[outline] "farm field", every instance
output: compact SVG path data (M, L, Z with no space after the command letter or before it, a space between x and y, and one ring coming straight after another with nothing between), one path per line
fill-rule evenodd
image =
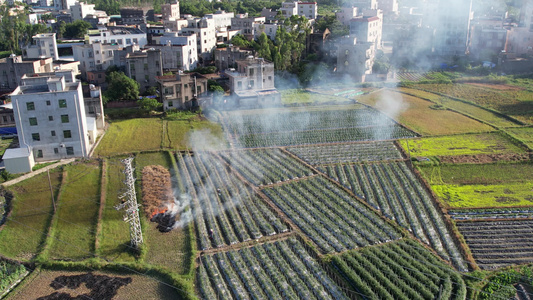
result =
M456 223L459 230L464 237L479 267L486 269L493 269L514 264L533 263L533 245L531 242L533 239L533 220L506 220L504 221L465 221Z
M53 214L53 208L50 189L47 174L41 174L10 187L8 190L12 192L15 198L12 204L12 214L7 220L5 225L0 232L0 253L5 256L14 259L28 261L33 258L40 250L45 240ZM49 172L54 193L56 198L61 184L62 173L58 168Z
M450 261L461 270L467 269L458 245L455 241L440 212L434 203L431 197L405 162L393 162L389 163L357 164L351 165L332 165L325 168L326 174L330 177L355 193L373 207L380 210L384 215L406 229L421 241L432 247L442 258Z
M290 89L281 91L282 101L283 105L308 104L317 104L336 103L340 103L344 102L348 103L352 101L346 98L340 97L333 95L328 95L315 93L303 90L293 89Z
M250 182L258 186L267 185L314 175L314 171L308 168L300 162L295 160L279 149L260 149L258 150L224 151L218 153L224 160L228 164L234 168Z
M514 208L500 208L478 209L458 209L448 210L448 213L452 219L459 220L475 220L498 219L510 219L529 218L533 218L533 207L518 207Z
M432 185L433 190L442 203L451 208L485 208L498 207L521 206L531 206L533 202L533 197L531 193L533 186L532 181L525 183L491 184L491 185L478 184L472 185Z
M327 274L316 260L312 258L301 243L294 238L290 238L272 243L268 243L236 251L220 252L213 255L205 255L200 258L200 263L197 274L199 294L205 299L234 299L232 295L236 295L240 299L349 299Z
M2 260L0 263L0 297L4 297L4 293L20 280L29 273L24 266L25 265L20 264L7 262Z
M533 150L533 127L524 127L520 128L511 128L505 129L509 132L525 143L529 148Z
M433 109L434 104L432 102L408 95L399 93L394 90L384 90L360 97L356 101L369 105L381 111L402 124L424 136L457 134L461 133L482 132L487 132L493 130L493 128L480 122L467 117L452 111L440 109Z
M51 235L48 240L50 249L48 255L54 259L62 259L79 260L91 257L95 250L95 240L96 226L100 201L100 179L101 171L99 163L95 160L90 163L79 163L65 166L65 177L59 198L57 202L57 211L54 217L52 226Z
M217 248L289 231L288 227L264 201L253 191L230 173L223 163L208 153L197 152L193 154L177 154L179 175L185 186L185 192L190 196L190 209L187 213L180 215L184 224L194 220L200 249Z
M433 299L437 298L446 299L465 299L467 292L467 287L461 276L448 266L442 263L437 257L414 241L403 239L398 241L375 247L370 247L355 251L349 251L331 258L331 264L336 269L346 278L351 288L357 290L359 294L369 298L384 299Z
M258 147L281 146L352 141L383 140L399 138L414 137L415 134L399 125L391 119L373 109L367 108L362 105L345 106L343 110L330 108L326 110L279 109L238 112L224 112L222 122L227 131L228 140L236 147Z
M450 156L475 155L493 155L497 156L516 155L523 155L526 159L528 156L525 149L515 144L498 132L488 133L459 135L432 137L408 140L400 140L400 144L406 152L410 152L412 157Z
M156 118L137 118L139 119L121 120L113 121L100 143L95 152L95 156L109 156L140 151L167 149L174 149L183 150L190 147L188 135L196 130L207 130L214 136L218 137L219 140L223 140L221 127L208 121L194 120L173 120L169 121Z
M486 123L499 128L506 127L513 127L520 126L520 124L493 112L490 111L472 104L459 101L437 94L421 90L402 87L401 88L397 88L399 92L429 100L436 104L449 108L453 110L473 117Z
M531 113L533 110L533 97L532 93L526 90L518 89L499 90L465 84L423 84L414 86L420 89L443 94L472 102L485 107L491 108L504 114L508 115L528 124L533 124L533 117Z
M400 238L400 233L394 228L365 206L328 180L319 176L311 179L301 180L288 184L284 184L261 190L297 225L313 240L324 253L340 252L347 250L390 241ZM318 222L321 226L315 226Z
M294 154L311 165L319 165L345 163L354 163L364 161L373 161L396 160L402 159L402 155L393 142L385 141L383 142L373 142L357 143L343 144L321 145L314 145L302 147L293 147L287 148L288 151Z
M120 299L136 299L140 300L149 299L153 300L162 299L178 299L179 296L174 287L162 283L146 275L128 274L117 274L99 271L93 272L79 272L61 271L41 270L35 278L30 282L24 283L24 287L15 294L11 294L9 299L16 300L36 299L42 297L41 299L61 299L55 297L62 295L64 299L71 299L77 297L80 299L99 299L103 300ZM96 288L91 290L88 285L95 284Z

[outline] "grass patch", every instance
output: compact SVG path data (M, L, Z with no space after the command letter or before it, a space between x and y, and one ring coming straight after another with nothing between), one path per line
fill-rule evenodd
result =
M65 184L62 188L61 195L57 207L56 218L52 229L51 244L49 256L52 258L73 259L80 259L91 257L94 252L96 222L98 214L100 194L100 167L98 161L92 161L87 163L79 163L70 165L65 167L67 174Z
M521 147L514 144L498 132L491 132L493 133L472 134L432 137L410 140L401 140L400 145L407 151L408 149L407 144L408 144L411 156L424 156L422 157L437 156L470 155L483 154L525 153L527 151Z
M4 227L0 232L0 253L4 256L19 260L30 260L38 253L42 244L46 238L50 221L52 217L53 209L51 196L47 174L43 173L10 187L9 190L13 192L14 196L12 203L12 213L10 218L8 218ZM51 182L56 197L61 181L61 170L55 169L50 172Z
M124 166L118 157L107 160L107 173L106 200L103 213L102 221L102 228L99 247L97 250L99 255L114 261L135 261L135 255L130 246L130 235L128 223L123 221L123 211L118 211L113 207L120 202L118 198L124 190L125 186L123 182L125 180L125 176L123 172Z
M533 127L524 127L520 128L509 128L505 130L509 132L513 135L518 139L520 140L525 144L531 149L533 149Z
M403 124L423 135L444 135L475 132L485 132L493 130L490 126L481 123L477 121L452 111L434 108L431 102L415 97L388 90L382 91L360 97L358 101L376 108ZM396 104L397 110L391 113L391 108Z
M207 146L214 144L218 145L223 139L222 128L218 125L202 118L176 119L171 118L163 120L158 118L140 118L136 119L114 121L111 125L95 152L95 155L102 156L106 156L143 151L157 150L170 148L182 150L190 148L190 134L195 131L200 133L198 139L204 140L205 135L209 133L212 138L207 140L212 140L217 142L207 143Z
M521 163L514 164L449 165L419 166L418 167L422 175L429 183L441 201L450 207L459 208L471 208L515 206L522 206L533 205L533 197L530 192L533 188L533 163Z
M453 99L436 94L420 90L407 88L399 88L399 91L411 94L433 102L437 104L451 109L465 114L482 121L488 124L492 125L496 127L509 127L518 126L518 124L507 119L497 114L487 110L468 103L463 102L454 100Z
M190 120L165 121L165 126L163 140L161 149L167 149L184 150L192 147L191 143L194 144L196 150L200 148L203 150L212 149L225 149L227 145L223 133L221 126L217 124L203 120L188 119Z
M347 98L339 97L331 95L312 93L304 90L298 89L289 89L285 90L281 90L282 105L305 104L327 103L334 102L352 102L352 100Z

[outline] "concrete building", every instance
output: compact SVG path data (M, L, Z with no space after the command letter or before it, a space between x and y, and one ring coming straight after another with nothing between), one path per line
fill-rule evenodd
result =
M56 11L65 10L69 10L71 6L75 5L77 2L77 0L54 0L54 8Z
M115 52L123 48L117 44L112 44L95 42L91 44L77 45L73 46L73 52L74 60L81 62L79 66L82 78L93 84L101 84L105 82L105 72L107 68L115 64Z
M398 0L379 0L378 2L378 6L377 8L383 11L384 15L389 16L394 16L399 14L399 11Z
M508 33L508 36L505 47L505 56L509 62L511 58L515 60L520 57L528 57L533 55L533 1L529 0L527 1L523 1L520 18L519 27L511 27ZM521 64L518 61L516 65Z
M161 8L162 18L163 21L180 19L180 12L179 1L174 1L173 3L169 3L161 4Z
M149 88L157 85L156 77L163 75L161 50L157 49L148 49L150 50L137 51L127 54L126 59L126 75L131 78L137 81L141 93L145 92Z
M73 21L79 20L83 20L86 16L95 14L95 4L89 4L85 2L78 2L70 7L71 17Z
M497 23L500 25L496 25L490 20L479 19L472 25L470 42L469 47L469 53L478 59L496 62L496 57L501 51L505 49L505 44L507 37L508 30L502 26L502 21L501 17Z
M40 59L23 59L22 56L17 56L13 54L11 56L0 60L0 90L7 90L11 91L21 84L21 79L24 74L29 73L36 73L51 72L53 69L53 60L51 57Z
M283 2L280 10L283 17L288 18L294 15L303 16L309 19L313 19L313 20L317 18L317 14L318 8L316 2L307 2L291 1L289 2Z
M377 49L381 49L382 43L382 14L380 14L380 11L374 10L376 14L375 16L371 16L367 15L361 16L354 18L350 21L350 34L356 38L358 42L371 43L375 44Z
M168 30L171 32L178 32L187 27L189 23L188 20L184 19L179 19L175 20L163 20L163 26Z
M336 19L341 23L346 26L350 26L350 21L358 15L359 8L357 7L346 7L335 13Z
M230 91L235 100L235 104L239 107L262 107L277 106L281 104L281 97L275 88L274 83L274 64L261 58L257 58L250 56L245 59L236 61L237 67L235 70L226 69L225 74L229 79Z
M189 23L187 27L182 29L180 33L186 35L195 34L197 37L197 47L199 63L203 64L213 59L213 51L216 47L217 41L214 19L200 18L192 18L187 20Z
M8 103L6 104L0 105L0 132L3 134L5 131L4 127L12 127L16 125L15 122L12 103Z
M203 75L196 73L188 73L186 74L179 72L174 75L160 76L156 78L160 93L160 97L163 103L163 107L165 111L169 109L187 109L194 108L199 106L198 99L207 92L207 83L208 79Z
M373 43L365 42L359 42L354 36L347 36L340 39L338 43L337 58L337 73L349 75L354 79L360 82L364 82L367 75L372 74L372 68L375 57L375 49Z
M437 6L435 14L431 15L427 15L427 25L435 29L434 48L435 55L444 56L456 56L454 55L464 56L467 50L467 45L469 37L470 23L473 17L472 6L472 0L439 0Z
M137 45L142 48L147 44L147 37L146 33L139 29L134 27L120 26L101 26L96 30L90 31L85 37L86 42L90 44L99 42L105 44L116 44L121 47L125 47L133 45Z
M378 9L378 0L351 0L350 2L351 6L356 7L361 10L366 9Z
M261 17L265 17L266 21L269 22L273 21L277 19L278 11L270 9L271 8L263 8L260 15Z
M128 8L121 8L120 10L121 20L121 24L124 25L141 25L146 24L147 18L148 9L144 8L130 7Z
M208 19L213 19L214 21L214 25L217 30L231 26L231 19L236 15L232 12L228 12L230 13L223 11L219 10L214 13L210 14L206 14L204 17Z
M242 49L238 47L231 45L225 48L217 48L215 51L215 65L220 72L224 71L229 68L237 68L236 60L242 60L254 54L252 49Z
M56 39L56 33L41 33L43 34L38 34L32 37L33 39L33 43L25 48L23 52L24 56L28 58L34 58L51 57L55 60L59 59L57 44Z
M255 36L255 31L254 24L264 24L266 21L265 17L250 17L246 14L240 14L235 16L235 17L231 19L231 30L237 30L247 38L247 39L252 40Z
M23 80L23 85L19 86L10 96L13 104L13 109L21 148L30 150L35 161L47 161L70 157L87 157L91 146L95 141L96 122L87 118L85 110L84 99L81 82L66 82L65 76L46 76L29 77Z
M150 45L150 47L161 50L162 59L164 68L167 69L192 70L198 67L198 63L197 38L196 34L185 35L174 32L167 32L162 36L153 39L156 44Z
M254 27L254 31L253 29L254 35L254 39L256 39L263 33L265 33L270 40L274 41L279 25L276 23L254 23L253 25Z

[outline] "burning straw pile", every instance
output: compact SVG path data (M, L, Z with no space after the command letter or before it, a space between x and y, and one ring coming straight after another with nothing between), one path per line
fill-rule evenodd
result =
M168 232L172 229L176 221L176 215L174 207L175 206L171 182L171 176L169 171L163 167L158 165L151 165L143 168L142 173L143 206L145 214L149 217L152 222L158 223L157 228L162 232Z

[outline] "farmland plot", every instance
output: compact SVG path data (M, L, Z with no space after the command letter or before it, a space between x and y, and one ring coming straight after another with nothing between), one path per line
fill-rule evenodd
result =
M374 247L365 248L358 251L349 251L332 258L332 264L343 276L349 283L356 290L364 297L372 299L466 299L466 286L460 275L444 264L435 256L415 242L410 240L400 240L400 241Z
M392 227L379 217L367 207L338 187L322 177L315 177L310 179L302 180L261 190L318 245L321 250L326 253L339 252L346 250L390 241L399 238L400 234Z
M327 275L322 268L308 253L301 243L291 237L289 239L242 249L236 251L222 252L212 255L207 255L200 258L200 264L197 272L198 284L203 299L348 299L341 290Z
M366 161L377 161L402 159L402 156L396 147L393 142L385 141L381 142L361 143L323 145L299 147L293 147L286 149L293 153L301 159L312 165L347 163Z
M233 175L229 173L227 168L210 154L198 152L192 154L177 154L179 174L186 186L183 197L190 198L192 211L187 214L182 214L182 221L190 221L194 219L201 249L208 249L214 247L221 247L287 231L287 227L259 196L255 194Z
M461 220L470 220L493 219L510 219L529 218L533 218L533 208L521 207L515 208L502 208L480 209L458 209L448 210L448 213L452 219Z
M431 197L405 162L395 162L393 163L343 165L327 166L327 174L332 178L351 190L362 198L375 208L381 210L385 216L395 221L401 226L407 229L418 239L434 248L437 253L446 260L450 260L459 270L466 270L466 265L459 250L458 245L454 242L442 216Z
M457 226L459 230L464 237L479 267L486 269L491 269L516 264L529 263L533 262L533 220L506 220L504 221L479 221L457 222Z
M385 140L398 138L415 137L414 133L399 125L391 119L373 109L366 108L360 104L343 110L312 110L308 111L290 110L274 110L270 111L260 110L254 114L234 113L225 112L223 120L232 144L239 147L259 147L280 146L353 141Z
M279 149L257 149L259 150L241 151L223 151L218 153L223 159L240 173L249 181L257 186L266 185L313 175L313 171L305 166L300 162L294 159Z

